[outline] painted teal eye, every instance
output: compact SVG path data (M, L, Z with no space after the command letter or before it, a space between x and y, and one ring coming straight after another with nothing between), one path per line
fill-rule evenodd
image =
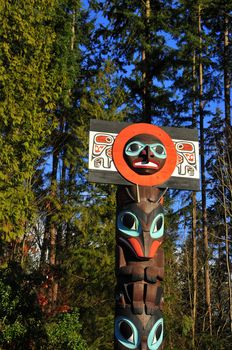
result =
M151 237L157 239L163 236L164 232L164 214L160 213L154 219L151 225L150 229L150 233Z
M117 340L124 346L129 349L135 349L138 347L139 341L139 337L137 329L131 321L126 318L120 316L116 318L115 325L115 335Z
M139 155L140 152L144 149L146 145L145 145L142 143L138 141L134 141L130 143L126 146L125 153L126 155L131 156L135 156Z
M124 211L124 212L119 213L117 220L117 226L120 231L130 236L136 237L140 235L141 231L141 226L136 216L132 213L128 211Z
M161 144L159 143L154 144L150 145L150 148L156 157L162 159L166 159L167 156L165 147Z
M149 350L158 350L163 341L163 318L162 318L158 320L152 328L149 334L148 338L147 343Z

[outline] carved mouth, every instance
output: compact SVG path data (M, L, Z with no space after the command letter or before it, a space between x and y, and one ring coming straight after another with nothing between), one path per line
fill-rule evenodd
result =
M157 162L149 160L149 162L146 162L140 159L137 159L133 161L133 167L136 168L145 168L154 169L158 170L160 166L161 165Z
M121 237L120 236L119 241L120 241L130 249L137 257L138 258L142 260L148 260L154 257L156 253L162 242L158 241L154 241L151 246L150 251L148 256L145 256L142 248L139 242L134 238L130 238L127 240Z
M141 245L137 239L130 237L132 238L125 239L121 237L118 240L130 249L135 256L137 256L138 259L143 260L150 260L150 258L153 258L158 248L161 243L157 241L153 243L148 256L145 256L143 249Z
M135 255L139 258L144 258L144 255L143 250L139 242L134 238L130 238L127 240L121 237L120 236L119 241L120 241L125 244L128 248L130 248Z

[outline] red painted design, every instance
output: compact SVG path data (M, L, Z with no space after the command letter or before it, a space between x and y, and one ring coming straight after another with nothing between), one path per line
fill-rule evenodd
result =
M108 148L106 151L107 156L111 158L112 158L112 148Z
M194 148L192 144L188 143L187 143L181 142L183 143L179 143L177 151L178 149L178 151L187 152L185 151L189 152L193 152L194 150Z
M105 148L105 145L100 145L94 144L94 150L93 151L94 155L100 155Z
M105 135L103 134L99 134L101 135L97 135L95 139L95 140L97 143L112 144L112 137L106 134Z
M139 242L136 238L129 238L128 240L135 251L138 257L144 257L143 249L142 248Z
M179 154L177 154L177 165L181 164L182 162L183 164L183 156L182 156Z
M196 162L196 158L194 153L185 153L185 156L187 160L190 164L195 164Z
M159 241L154 241L152 244L149 254L149 258L153 258L155 255L157 251L157 250L161 244L161 242Z

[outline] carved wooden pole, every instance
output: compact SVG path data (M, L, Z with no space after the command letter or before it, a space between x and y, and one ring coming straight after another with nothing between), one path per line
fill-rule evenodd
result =
M115 336L115 349L162 349L163 337L163 331L162 300L163 290L161 285L164 275L164 255L161 246L164 235L164 216L161 201L162 192L158 188L150 187L128 186L120 186L117 192L117 214L116 237L116 274L117 278L116 297Z
M116 232L116 290L115 297L116 301L115 316L115 350L137 349L148 350L162 350L164 346L164 324L162 311L163 297L162 283L164 276L164 255L162 247L164 236L164 227L163 192L168 187L174 188L199 190L199 177L197 133L195 130L171 128L160 128L156 126L144 123L134 124L97 121L92 121L90 135L89 160L89 181L120 184L117 191Z

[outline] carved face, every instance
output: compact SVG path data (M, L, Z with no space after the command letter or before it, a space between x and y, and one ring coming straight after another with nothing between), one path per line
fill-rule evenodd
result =
M157 139L153 135L140 134L130 139L127 143L124 150L124 158L130 168L140 175L150 175L155 173L159 171L164 166L167 156L166 150L163 144Z
M162 344L163 340L163 319L162 314L158 309L155 314L156 315L150 316L144 314L135 316L129 309L122 309L118 311L115 321L115 330L116 350L125 350L129 349L140 350L156 350L161 349Z
M143 202L141 203L129 204L123 208L123 210L118 213L117 220L117 237L119 244L126 245L133 253L136 257L142 259L146 259L153 258L156 253L158 248L163 241L164 229L164 218L163 209L161 205L154 209L154 205Z

